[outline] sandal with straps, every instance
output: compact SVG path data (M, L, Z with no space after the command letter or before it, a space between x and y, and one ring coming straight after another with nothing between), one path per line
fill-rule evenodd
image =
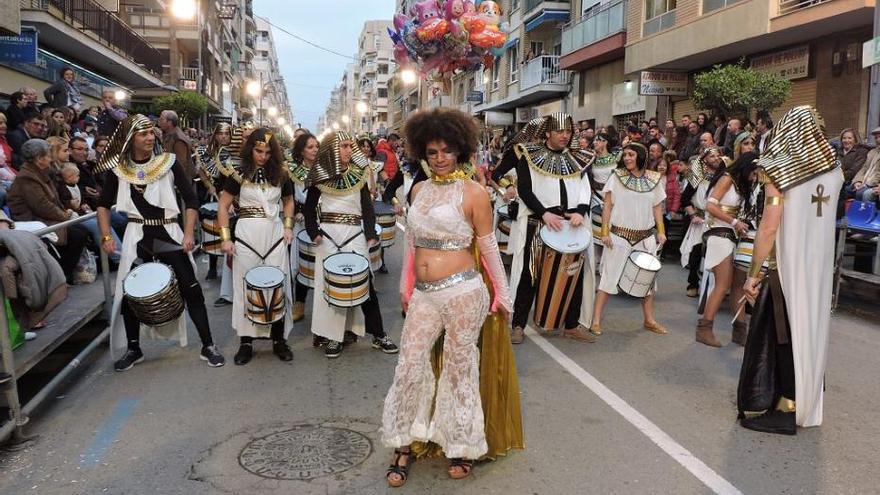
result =
M410 450L403 451L399 449L394 449L394 459L386 471L386 479L389 486L394 488L401 487L406 483L408 476L408 472L413 458ZM395 474L400 477L399 481L392 480L391 475ZM400 459L406 457L406 465L400 465Z
M472 469L474 465L474 461L472 460L460 458L454 458L450 460L449 474L450 478L457 480L467 478L471 473ZM459 468L461 473L460 475L453 474L453 468Z

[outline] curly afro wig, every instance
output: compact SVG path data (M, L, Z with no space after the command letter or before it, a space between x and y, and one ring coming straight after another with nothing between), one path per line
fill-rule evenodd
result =
M426 160L426 147L429 142L440 140L445 142L447 146L457 151L459 163L467 162L477 150L479 131L473 117L458 110L443 107L430 110L417 112L406 121L404 132L407 142L408 155L413 159Z

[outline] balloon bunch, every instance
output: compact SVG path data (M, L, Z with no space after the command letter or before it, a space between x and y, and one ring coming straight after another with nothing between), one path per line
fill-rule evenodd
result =
M489 67L493 65L496 57L500 57L508 46L507 23L501 24L501 8L497 2L489 0L438 0L423 0L414 4L409 15L397 14L394 18L394 30L387 29L394 44L394 60L401 66L411 65L417 67L424 76L436 70L443 77L447 77L458 70L475 70L482 65Z

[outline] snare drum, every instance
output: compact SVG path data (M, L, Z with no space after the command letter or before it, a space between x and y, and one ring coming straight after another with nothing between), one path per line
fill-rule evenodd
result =
M654 287L656 278L662 266L660 260L655 256L650 253L643 251L632 251L624 266L618 285L620 290L634 297L641 298L646 297Z
M549 330L563 327L566 314L572 301L575 285L588 258L589 232L586 227L572 228L566 220L561 231L553 231L544 226L539 233L543 246L538 263L537 295L535 304L534 321L539 327Z
M126 300L137 318L142 324L155 327L164 325L176 319L182 315L184 306L174 274L170 267L162 263L150 262L136 267L129 272L123 281L123 292Z
M373 271L377 271L381 268L382 264L382 250L381 241L373 246L369 247L369 251L370 269ZM375 226L376 235L381 238L382 228L377 223Z
M286 303L283 284L285 277L284 271L275 266L262 265L249 269L244 276L245 292L245 315L251 322L261 325L269 325L281 320L284 316Z
M740 237L737 246L734 257L734 266L740 270L747 272L750 268L753 256L754 244L755 237L757 232L751 229L748 233ZM766 272L769 268L769 262L766 258L762 266L762 272Z
M496 235L500 252L503 254L509 254L509 240L512 222L508 212L508 205L506 204L497 208L497 216Z
M353 307L362 304L369 299L370 264L368 260L357 253L343 252L328 256L323 263L324 287L324 298L330 305L343 308Z
M314 288L315 264L315 254L316 246L309 237L307 231L301 230L297 236L298 260L298 272L296 277L298 282L310 288Z
M382 247L385 248L393 246L396 234L396 216L393 207L383 202L375 202L374 206L376 222L382 229L380 237Z
M217 256L224 256L221 250L220 227L218 220L218 214L219 204L215 202L205 203L199 210L202 235L202 250L210 255ZM230 229L234 230L235 215L229 215Z

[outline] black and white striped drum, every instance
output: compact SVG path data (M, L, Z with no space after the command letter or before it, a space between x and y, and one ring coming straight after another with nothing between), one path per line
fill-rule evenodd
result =
M656 278L662 266L660 260L655 256L648 252L635 250L637 251L632 251L624 266L618 285L619 289L625 293L638 298L644 298L650 293L654 286Z
M311 240L306 230L301 230L297 236L298 264L298 272L296 276L298 282L310 288L314 288L315 266L315 254L316 246Z
M538 263L537 295L535 304L534 321L539 327L548 330L559 328L564 325L565 316L572 301L575 287L588 255L586 251L590 245L588 227L571 227L569 222L564 221L561 231L554 231L544 226L539 233L543 246Z
M180 317L184 309L184 305L173 270L167 265L156 262L149 262L136 267L129 272L123 281L123 292L126 300L140 323L154 327L164 325Z
M219 206L215 201L210 203L206 203L199 209L202 234L202 250L208 254L216 256L222 256L221 247L222 242L220 239L220 227L217 218L217 214Z
M324 298L330 305L343 308L353 307L362 304L369 299L370 264L366 258L356 253L342 252L328 256L323 263L324 289Z
M396 234L396 216L393 207L383 202L375 202L374 207L377 225L382 229L380 237L382 247L386 248L393 246Z
M498 207L497 214L496 236L500 251L504 254L509 254L509 239L511 230L512 221L509 214L508 205L506 204Z
M751 229L748 233L740 237L737 246L734 256L734 266L740 270L747 272L749 269L753 259L754 243L757 231ZM769 262L766 258L762 265L762 272L769 270Z
M269 325L281 320L284 316L286 305L284 287L285 274L279 267L266 265L260 265L248 270L244 276L245 292L245 316L254 323L261 325Z
M591 201L590 213L594 244L602 245L601 234L603 207L603 201L594 195Z
M382 265L382 247L381 242L375 244L377 245L369 247L369 252L370 268L372 271L376 271L380 269ZM381 238L382 228L377 223L375 226L376 235Z

